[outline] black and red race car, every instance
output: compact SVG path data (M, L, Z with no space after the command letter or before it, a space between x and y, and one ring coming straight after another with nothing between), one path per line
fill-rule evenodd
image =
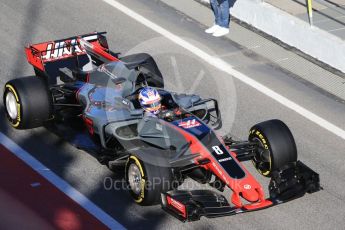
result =
M154 60L150 55L142 53L122 57L110 51L104 33L95 33L27 46L25 49L28 61L34 68L36 76L15 79L6 83L3 98L8 119L14 128L25 129L45 126L84 150L96 153L100 162L112 169L124 171L130 194L136 203L143 205L161 204L163 209L182 220L198 220L201 216L212 217L230 215L267 208L320 190L319 175L297 159L297 151L295 141L288 127L281 120L270 120L255 125L250 129L247 141L235 141L228 136L222 137L215 132L223 125L217 101L211 98L203 99L197 95L178 94L164 89L164 79ZM138 94L144 86L156 87L162 98L163 111L158 116L145 116L138 100ZM251 161L259 173L270 178L269 196L265 195L264 189L242 164L243 161ZM209 185L216 189L188 191L177 189L188 177L200 183ZM222 191L228 187L232 192L230 202L216 190Z

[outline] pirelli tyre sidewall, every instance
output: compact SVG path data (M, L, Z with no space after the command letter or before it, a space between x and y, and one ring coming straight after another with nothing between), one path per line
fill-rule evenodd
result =
M285 123L279 120L270 120L257 124L250 129L249 137L249 141L254 142L258 142L260 147L265 151L267 161L262 161L262 159L259 155L258 157L259 151L256 156L252 161L259 173L267 177L271 176L272 171L276 170L291 162L297 162L297 150L293 135L290 130ZM265 167L259 167L259 165L263 166Z
M8 120L9 120L13 127L18 128L19 128L22 118L21 106L18 94L14 87L10 84L6 84L5 87L3 98L3 104L4 104ZM16 107L11 109L17 109L17 113L16 116L11 116L9 111L8 110L7 106L8 107L6 99L6 98L10 96L13 97L15 101L14 102L14 107Z
M153 165L142 161L136 156L132 155L129 158L126 164L126 181L128 186L128 190L130 194L133 199L137 204L145 206L159 204L161 197L161 193L171 190L174 186L172 178L171 170L172 169ZM133 175L135 175L136 180L136 184L133 183Z
M9 121L14 128L21 129L26 129L40 127L51 117L52 109L51 97L47 88L47 86L44 80L38 77L33 76L29 77L15 79L8 82L5 85L3 97L3 101L5 108L6 114Z

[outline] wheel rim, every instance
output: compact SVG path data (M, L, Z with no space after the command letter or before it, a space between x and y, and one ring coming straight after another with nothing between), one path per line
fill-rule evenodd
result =
M7 112L11 119L15 120L16 119L18 115L18 111L17 102L15 97L13 93L12 92L8 92L6 96L6 108Z
M142 187L142 175L141 175L139 167L135 164L134 163L130 165L128 171L128 178L131 189L136 195L139 195L141 193Z

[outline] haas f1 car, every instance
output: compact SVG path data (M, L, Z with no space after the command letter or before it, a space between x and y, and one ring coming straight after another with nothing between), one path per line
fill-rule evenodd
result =
M28 129L42 126L51 127L55 130L65 127L62 137L74 132L86 140L90 140L96 148L80 144L85 150L96 151L101 163L116 171L123 169L131 198L140 205L150 205L161 203L163 209L183 221L193 221L204 217L214 217L230 215L267 208L320 190L319 175L297 159L297 153L295 141L288 127L281 120L270 120L255 125L250 129L247 141L235 141L229 136L220 136L215 132L223 125L217 101L211 98L203 99L197 95L188 95L164 90L164 79L155 61L150 55L142 53L125 56L110 51L103 31L69 38L27 46L25 50L28 62L34 67L35 76L14 79L6 83L3 98L8 120L16 129ZM161 96L162 112L156 116L146 116L138 100L138 95L141 89L148 86L156 88ZM252 161L259 174L270 178L269 195L265 195L264 189L242 164L243 161ZM190 191L177 189L188 177L200 183L210 185L210 190L196 190ZM232 194L229 200L220 193L229 188Z

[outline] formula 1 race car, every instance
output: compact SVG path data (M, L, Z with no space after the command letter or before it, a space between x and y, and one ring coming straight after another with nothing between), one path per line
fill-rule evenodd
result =
M120 57L120 55L109 50L104 31L69 38L27 46L25 49L28 61L34 68L35 76L14 79L6 83L3 98L8 120L16 129L27 129L45 126L55 131L62 130L61 135L82 138L77 147L90 151L97 152L99 161L112 169L124 171L130 194L136 203L143 205L152 205L160 202L163 209L183 221L199 220L201 216L213 217L230 215L267 208L320 190L319 175L298 160L295 141L288 127L281 120L270 120L255 125L250 129L247 141L235 141L229 136L219 137L215 131L222 126L222 120L217 101L211 98L203 100L200 96L175 93L164 89L164 79L154 60L150 55L143 53ZM162 110L160 116L145 116L138 100L138 95L141 89L147 86L156 88L161 96ZM259 174L270 178L269 191L269 198L266 198L262 187L243 165L242 161L252 161ZM208 184L216 189L188 191L177 189L187 177L203 184ZM226 186L232 191L231 204L217 190L223 192ZM85 140L90 140L91 145L85 144Z

